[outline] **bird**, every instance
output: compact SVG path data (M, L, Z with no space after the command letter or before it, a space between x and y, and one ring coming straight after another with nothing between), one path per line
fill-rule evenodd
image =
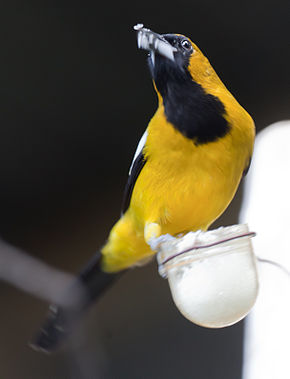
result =
M33 342L33 347L43 351L52 351L58 348L61 342L73 327L76 319L123 273L129 268L144 264L152 258L163 241L181 233L200 230L206 231L209 227L227 208L234 196L241 180L249 168L253 149L255 134L255 125L251 116L238 102L222 82L206 57L197 46L186 36L179 34L158 34L138 24L135 28L137 32L139 48L149 51L147 61L153 84L158 100L158 106L139 143L129 170L128 180L125 190L121 216L110 231L107 241L80 273L78 279L86 290L86 299L72 312L67 312L60 306L52 306L46 321ZM74 284L66 293L73 293Z

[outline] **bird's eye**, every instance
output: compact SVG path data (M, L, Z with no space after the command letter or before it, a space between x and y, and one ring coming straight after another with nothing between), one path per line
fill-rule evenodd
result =
M189 41L185 39L185 40L182 41L181 44L184 49L188 51L191 51L192 50L192 46L190 42Z

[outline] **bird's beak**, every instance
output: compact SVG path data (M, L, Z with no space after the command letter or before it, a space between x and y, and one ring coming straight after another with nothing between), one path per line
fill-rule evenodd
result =
M150 55L153 66L155 62L155 52L173 61L175 60L174 53L178 50L175 48L159 34L153 32L149 29L143 27L143 24L138 24L133 27L137 32L137 40L138 48L146 50L150 52Z

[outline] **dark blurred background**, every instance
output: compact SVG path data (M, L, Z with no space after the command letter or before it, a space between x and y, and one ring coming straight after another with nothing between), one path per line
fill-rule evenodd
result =
M6 240L50 264L67 271L76 272L105 240L109 230L118 217L128 168L137 143L156 107L156 100L145 61L146 53L137 50L133 25L140 22L160 33L175 32L187 35L203 50L226 85L253 117L259 130L274 121L289 118L289 2L285 0L272 1L248 0L238 2L227 0L195 1L97 2L11 0L0 4L0 178L0 232ZM238 379L241 372L243 323L221 330L206 330L191 324L180 315L172 302L167 283L159 277L155 262L147 267L130 271L113 287L90 313L78 332L77 356L69 346L56 355L44 356L31 350L26 343L40 324L47 310L47 304L3 283L0 284L1 301L0 328L0 377L5 379L124 378L163 378ZM237 198L216 225L236 223L241 194L240 190Z

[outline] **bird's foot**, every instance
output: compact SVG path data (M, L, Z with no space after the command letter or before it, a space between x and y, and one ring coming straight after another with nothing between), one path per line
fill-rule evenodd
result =
M177 239L172 236L173 235L167 234L165 234L158 237L154 237L149 240L148 243L152 251L158 251L163 243L171 242Z

